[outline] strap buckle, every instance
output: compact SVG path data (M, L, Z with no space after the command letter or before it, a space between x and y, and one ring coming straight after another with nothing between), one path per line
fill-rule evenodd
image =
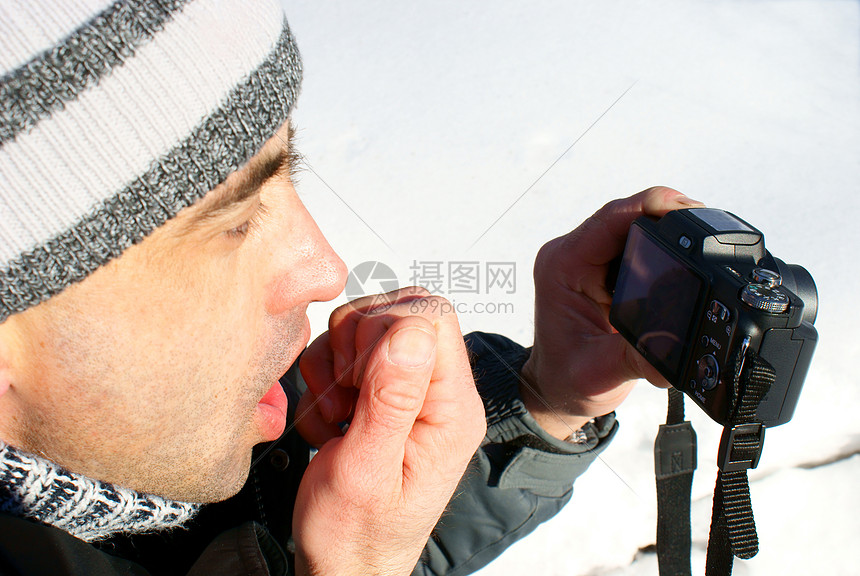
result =
M717 463L722 472L731 472L756 468L759 462L764 442L765 428L761 423L746 423L724 428L720 442Z

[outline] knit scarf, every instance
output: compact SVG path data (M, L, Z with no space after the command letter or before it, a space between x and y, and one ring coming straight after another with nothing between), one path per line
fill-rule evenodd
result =
M171 501L157 496L144 494L69 472L51 461L26 453L0 442L0 511L41 522L59 528L87 542L102 540L118 533L148 533L180 527L194 516L200 508L199 504Z

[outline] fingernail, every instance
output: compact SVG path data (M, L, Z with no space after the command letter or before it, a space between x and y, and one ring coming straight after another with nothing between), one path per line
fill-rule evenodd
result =
M393 364L416 367L425 364L429 359L435 347L435 336L420 328L402 328L392 335L389 343L388 358Z
M694 207L702 207L706 205L699 201L690 198L683 194L679 194L675 199L676 202L683 205Z

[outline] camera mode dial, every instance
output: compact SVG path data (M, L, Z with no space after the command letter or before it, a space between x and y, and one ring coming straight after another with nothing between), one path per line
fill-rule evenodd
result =
M742 290L740 296L742 301L753 308L767 312L777 314L785 312L789 306L789 298L783 293L770 286L759 284L748 284Z
M770 287L778 286L782 284L782 277L777 273L765 268L756 268L752 271L751 278L758 284Z

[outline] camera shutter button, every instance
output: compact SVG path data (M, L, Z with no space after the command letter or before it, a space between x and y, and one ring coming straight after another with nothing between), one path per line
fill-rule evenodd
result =
M781 276L775 272L765 268L755 268L751 275L753 280L758 284L769 287L773 287L781 285Z

